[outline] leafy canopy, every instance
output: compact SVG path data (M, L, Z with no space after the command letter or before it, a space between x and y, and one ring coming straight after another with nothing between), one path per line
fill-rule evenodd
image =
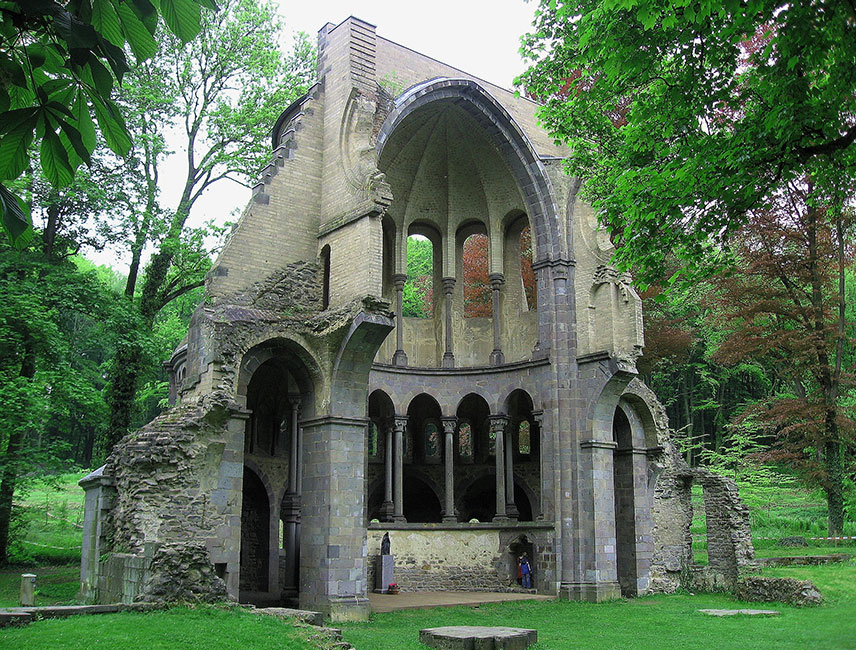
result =
M33 236L29 206L6 187L31 165L31 157L36 152L45 177L57 188L69 186L80 163L90 164L96 144L96 130L100 130L108 146L120 156L128 153L131 142L121 111L112 99L114 87L130 69L124 49L127 45L137 62L150 58L157 50L155 35L160 17L171 32L184 42L191 41L200 30L201 8L217 9L212 0L0 0L0 223L12 242L21 247Z
M684 263L679 275L690 276L744 222L747 210L764 207L775 189L808 177L813 180L812 204L839 205L852 188L856 170L856 13L850 1L823 0L787 3L778 0L584 0L577 2L542 0L531 33L523 37L523 51L533 64L517 81L533 96L545 101L539 117L553 137L572 148L567 171L585 179L584 191L601 215L618 247L616 261L624 268L633 266L642 282L655 281L664 271L667 254L674 253Z

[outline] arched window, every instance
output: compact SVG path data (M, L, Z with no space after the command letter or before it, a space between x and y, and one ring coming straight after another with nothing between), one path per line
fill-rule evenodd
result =
M433 281L434 277L434 247L432 241L426 237L418 234L414 234L407 237L407 279L403 291L403 316L408 317L428 318L433 315L434 301Z
M462 421L459 425L458 432L458 454L460 459L464 462L472 462L474 454L473 445L473 435L470 423L466 421Z
M370 459L379 459L380 442L380 438L378 425L372 420L369 427L367 446L368 455Z
M520 263L521 277L525 299L526 308L531 311L537 309L537 289L535 273L532 267L533 261L533 248L530 225L526 225L521 231L519 240L520 246Z
M441 451L441 439L440 428L436 422L429 421L424 424L425 458L427 462L439 462Z
M329 245L325 245L322 249L320 255L323 275L322 286L322 309L325 310L329 307L330 301L330 282L331 260L331 250Z
M487 235L477 233L471 235L464 240L462 265L463 279L464 317L467 318L492 316L492 291L489 278L489 241Z
M521 455L529 455L531 452L531 445L530 434L531 430L530 423L525 420L520 422L518 428L518 453Z

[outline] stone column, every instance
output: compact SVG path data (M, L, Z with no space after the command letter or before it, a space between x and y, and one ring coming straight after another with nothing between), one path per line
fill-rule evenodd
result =
M507 515L510 519L517 520L519 515L514 499L513 455L515 443L515 439L513 427L509 427L507 439L505 443L505 493L506 511Z
M394 509L393 520L397 522L405 522L406 519L403 513L403 463L404 459L403 444L403 438L408 420L408 416L394 416Z
M501 349L501 321L500 298L500 289L504 283L504 275L501 273L491 273L489 277L492 290L492 310L493 330L494 348L490 356L490 365L495 366L504 364L504 355Z
M574 600L597 602L621 597L621 592L617 577L616 538L613 465L613 454L617 444L610 440L588 440L580 443L581 457L581 508L584 515L581 528L583 533L580 581L562 587L562 595Z
M291 427L288 481L288 493L297 495L298 471L298 432L299 428L300 394L290 394L289 398L291 405Z
M407 279L407 274L394 274L392 277L396 294L396 322L395 326L396 334L396 350L393 357L392 364L395 366L407 366L408 361L407 356L403 349L403 289Z
M530 446L537 433L539 449L539 502L537 505L537 512L533 512L533 516L536 521L542 521L546 519L544 504L552 501L549 499L545 500L544 496L548 489L545 480L546 476L545 469L545 447L547 446L542 436L543 414L542 410L532 411L532 419L533 425L530 429Z
M325 618L332 621L368 619L369 603L366 597L365 500L365 481L366 419L340 416L326 416L302 421L304 439L304 489L300 503L302 535L300 547L300 584L299 607L325 613Z
M443 522L453 522L457 521L457 517L454 505L454 434L457 423L457 418L453 417L443 417L442 421L445 437L445 512L443 518Z
M445 351L442 360L442 367L447 368L451 368L455 367L455 361L453 351L452 320L453 292L456 281L454 277L445 277L443 280L444 293L445 297L444 303L445 309Z
M299 543L298 539L299 531L298 527L300 507L298 494L299 462L298 446L299 442L299 428L300 394L290 394L289 398L291 405L291 418L288 481L286 496L284 500L281 516L284 523L286 562L285 584L283 586L283 598L297 598L299 588L297 579L299 563L298 552Z
M495 436L496 505L496 514L493 521L508 521L506 510L506 481L504 465L504 432L509 419L504 415L490 415L490 427Z
M382 521L393 521L394 512L393 491L393 427L389 421L384 421L383 425L384 443L385 484L385 492L384 501L381 506L380 513Z

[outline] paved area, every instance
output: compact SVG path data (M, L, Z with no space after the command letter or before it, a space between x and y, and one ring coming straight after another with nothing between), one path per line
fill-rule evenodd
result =
M530 600L553 600L554 596L532 594L526 593L476 592L407 592L403 591L396 595L370 593L369 597L372 612L378 613L395 611L405 609L420 609L436 607L465 605L474 606L485 603Z

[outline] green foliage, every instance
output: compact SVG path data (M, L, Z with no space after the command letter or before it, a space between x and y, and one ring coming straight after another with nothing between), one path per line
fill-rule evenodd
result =
M121 82L130 68L124 49L126 44L139 62L152 56L157 48L154 36L161 16L170 31L186 43L199 32L201 7L216 9L213 0L161 0L154 3L136 0L103 0L60 2L52 0L6 0L0 6L0 141L0 220L10 240L17 245L24 245L32 236L29 207L3 185L18 178L29 166L34 146L39 150L38 160L45 178L57 189L68 186L81 163L89 164L96 145L96 125L109 147L118 155L126 155L132 145L121 111L112 98L115 82Z
M403 291L403 316L408 317L427 318L433 316L433 280L434 276L433 245L431 241L422 237L410 236L407 240L407 278Z
M545 102L539 118L556 140L571 147L568 172L585 180L584 193L597 209L618 246L617 261L647 284L666 277L666 260L674 254L681 266L671 273L691 278L722 262L722 249L716 249L744 222L748 209L765 207L778 190L811 177L811 203L839 206L852 191L856 170L856 29L850 3L814 1L785 4L777 0L759 0L748 3L632 0L586 0L582 2L541 1L532 32L524 37L522 50L533 64L518 80L527 92Z

